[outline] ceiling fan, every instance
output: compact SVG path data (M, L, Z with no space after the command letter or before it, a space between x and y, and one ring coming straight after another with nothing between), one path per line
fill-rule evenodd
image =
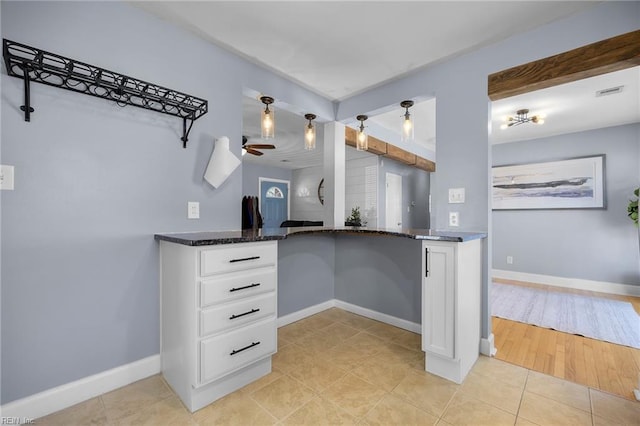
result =
M245 135L242 138L242 148L248 153L253 155L260 156L264 154L264 153L258 150L262 149L275 149L275 146L271 144L248 144L248 139Z

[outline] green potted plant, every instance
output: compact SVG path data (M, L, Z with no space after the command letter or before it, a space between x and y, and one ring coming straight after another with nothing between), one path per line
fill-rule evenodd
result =
M629 218L633 221L636 227L640 226L639 225L638 218L638 200L640 189L640 187L634 190L634 194L636 198L635 200L630 200L627 210Z
M346 220L345 226L362 226L362 221L360 213L359 206L357 206L353 208L352 207L351 214Z

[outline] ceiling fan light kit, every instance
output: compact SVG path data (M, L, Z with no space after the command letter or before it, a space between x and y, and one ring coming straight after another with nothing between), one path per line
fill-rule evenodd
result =
M267 96L261 96L260 101L265 104L265 108L261 114L261 137L266 140L274 138L275 134L275 122L274 111L269 109L269 105L274 102L274 98Z
M414 124L412 120L409 112L409 108L413 106L414 102L410 100L405 100L400 103L400 107L405 108L405 114L404 112L402 123L401 140L404 142L410 142L414 140Z
M247 136L242 136L242 154L243 156L247 153L258 156L262 156L264 153L258 150L271 149L275 149L275 146L272 144L258 144L248 143L247 144L248 140Z
M528 115L530 109L521 109L516 111L516 117L511 116L507 117L506 121L501 125L501 129L506 129L510 127L520 125L525 123L544 124L544 116L541 114L534 115L530 117Z

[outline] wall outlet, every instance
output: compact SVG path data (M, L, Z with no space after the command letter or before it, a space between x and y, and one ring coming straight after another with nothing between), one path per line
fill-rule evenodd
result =
M507 264L513 264L513 256L507 256L506 259Z
M459 225L459 212L450 212L449 215L449 226L454 227L458 227Z
M199 202L188 202L188 219L199 219Z
M6 165L0 165L0 190L14 190L14 166Z
M465 188L449 188L448 202L451 204L452 203L464 203L465 201Z

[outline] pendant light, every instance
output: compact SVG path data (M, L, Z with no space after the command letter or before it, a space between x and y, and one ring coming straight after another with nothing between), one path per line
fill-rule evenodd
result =
M316 114L305 114L305 118L309 122L305 125L304 134L304 141L306 150L314 150L316 146L316 130L315 126L312 121L316 118Z
M263 96L259 98L264 105L265 103L265 108L261 114L261 135L262 139L270 139L274 138L275 132L275 122L274 111L269 109L269 105L273 103L274 99L271 97Z
M401 107L406 109L405 113L403 117L402 124L401 140L404 142L410 142L414 140L414 124L411 119L411 116L409 112L409 108L413 106L414 102L410 100L405 100L400 103Z
M359 151L366 151L368 148L368 139L367 135L364 131L365 127L363 122L368 119L368 115L358 115L356 118L360 123L359 129L358 129L356 137L356 149Z

